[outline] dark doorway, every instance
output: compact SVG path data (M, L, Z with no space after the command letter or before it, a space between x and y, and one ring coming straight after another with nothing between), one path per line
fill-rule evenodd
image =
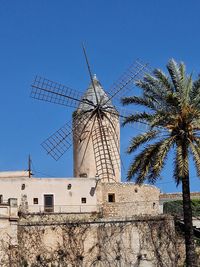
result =
M53 212L54 210L54 200L53 195L49 194L48 195L44 195L44 211L47 212Z

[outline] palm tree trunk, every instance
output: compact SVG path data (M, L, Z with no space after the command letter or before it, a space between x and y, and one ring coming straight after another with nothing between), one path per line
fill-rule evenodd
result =
M184 220L185 236L186 256L186 266L189 267L197 267L196 255L195 253L194 238L193 233L192 214L191 201L190 196L190 192L189 175L188 175L182 178L182 183L183 203L183 208Z

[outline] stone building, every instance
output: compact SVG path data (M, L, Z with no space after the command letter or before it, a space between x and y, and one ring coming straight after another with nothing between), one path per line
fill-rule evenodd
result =
M101 266L172 266L176 266L177 258L175 251L175 236L173 218L161 214L159 204L159 191L156 187L147 185L138 186L132 183L114 183L102 182L96 178L37 178L29 177L27 172L5 172L0 174L0 194L1 198L0 209L0 232L2 238L0 244L0 266ZM162 255L162 260L157 258L157 254ZM158 265L161 260L163 265Z
M47 266L88 267L92 266L148 267L173 267L178 266L178 255L176 247L176 239L173 218L162 214L159 202L160 192L158 188L148 185L139 186L132 183L121 183L119 148L120 131L118 114L96 77L92 80L97 91L94 92L92 85L88 88L83 98L87 100L79 106L74 117L74 178L36 178L29 175L27 171L13 172L0 172L0 266L33 266ZM92 103L93 108L89 122L85 121L86 117L82 116L82 111L87 114L88 108L88 103ZM104 110L109 110L114 114L112 118L105 115ZM115 137L113 138L113 128L115 128ZM78 123L84 121L88 123ZM101 129L105 129L100 134Z

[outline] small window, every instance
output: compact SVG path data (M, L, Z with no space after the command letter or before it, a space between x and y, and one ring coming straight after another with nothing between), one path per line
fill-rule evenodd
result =
M136 187L134 191L135 191L136 194L138 191L138 189Z
M68 184L67 188L69 191L72 187L72 185L70 184Z
M33 204L38 204L38 198L33 198Z
M3 195L0 195L0 203L3 203Z
M87 178L87 173L81 173L80 176L82 178Z
M108 202L115 202L115 194L113 193L109 193L108 196Z
M86 198L84 196L82 199L81 197L81 202L85 204L86 202Z
M24 190L25 188L25 184L22 184L21 186L21 190Z

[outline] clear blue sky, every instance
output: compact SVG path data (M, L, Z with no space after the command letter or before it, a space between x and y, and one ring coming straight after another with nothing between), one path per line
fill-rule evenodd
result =
M106 90L136 58L140 58L149 63L154 67L164 68L168 59L173 57L178 61L186 62L188 72L193 72L195 77L200 71L200 59L199 55L200 43L200 36L199 32L200 26L200 2L196 0L191 1L183 0L170 0L166 1L156 0L73 0L28 0L0 0L0 67L1 87L0 110L1 125L0 152L0 171L26 169L29 152L33 160L36 176L72 176L72 149L57 162L45 154L40 145L43 140L70 119L72 109L34 100L29 97L31 80L38 74L65 84L83 92L89 84L89 78L84 60L81 44L84 40L86 44L93 72L95 72ZM129 130L124 128L121 134L121 148L122 158L126 169L123 173L123 180L131 158L124 153L131 135L138 133L135 129ZM171 175L171 164L167 164L162 180L158 182L158 186L165 192L180 190L175 187ZM191 187L193 191L200 191L200 183L191 165Z

